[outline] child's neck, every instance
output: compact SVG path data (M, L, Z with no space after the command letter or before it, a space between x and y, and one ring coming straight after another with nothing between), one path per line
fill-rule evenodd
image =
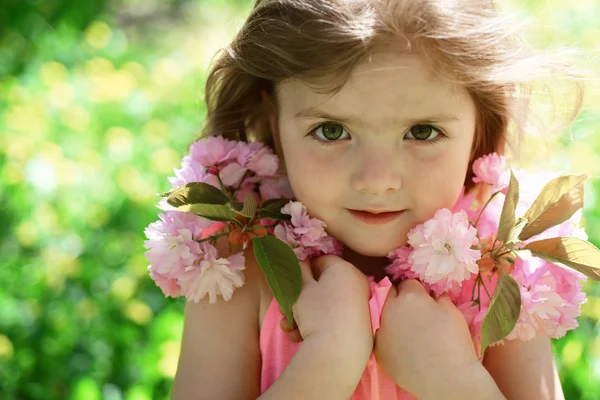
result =
M352 264L367 276L373 276L376 282L380 281L382 279L387 275L384 269L391 261L386 257L375 257L367 256L357 253L346 246L344 249L343 258Z

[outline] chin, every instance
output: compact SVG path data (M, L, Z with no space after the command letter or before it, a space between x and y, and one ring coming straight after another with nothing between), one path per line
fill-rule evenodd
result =
M384 241L364 241L364 240L358 243L350 241L344 242L344 245L350 248L355 252L364 256L373 257L387 257L390 252L398 248L407 244L407 240L399 241L392 241L388 240Z

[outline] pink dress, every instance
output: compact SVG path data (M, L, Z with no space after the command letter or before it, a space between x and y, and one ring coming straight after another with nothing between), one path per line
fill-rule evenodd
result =
M279 311L278 303L273 299L267 310L260 332L260 347L262 358L261 383L261 394L266 391L282 373L301 345L301 343L295 343L290 340L285 332L281 330L279 325L282 315ZM398 387L395 383L382 369L376 361L374 353L372 353L358 385L350 400L361 400L365 399L374 400L401 400L416 399L412 395ZM371 296L369 303L373 333L379 328L381 312L386 298L391 286L390 280L386 277L379 282L375 282L373 277L369 277Z

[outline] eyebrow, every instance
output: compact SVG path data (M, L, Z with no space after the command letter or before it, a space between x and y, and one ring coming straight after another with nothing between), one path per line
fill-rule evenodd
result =
M359 119L347 116L328 114L327 112L312 108L298 111L295 115L295 118L302 119L312 118L332 120L334 121L356 125L360 125L364 123ZM416 118L406 120L394 119L389 122L399 125L406 124L431 123L454 121L460 120L457 116L449 114L436 114L434 115L428 115Z

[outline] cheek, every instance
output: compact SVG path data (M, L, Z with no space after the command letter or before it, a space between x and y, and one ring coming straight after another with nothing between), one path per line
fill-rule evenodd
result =
M458 197L464 184L468 162L468 153L457 155L458 152L447 152L443 155L441 155L421 166L421 172L413 175L411 190L414 197L418 219L422 222L431 218L436 211L441 208L452 208Z
M296 199L304 203L309 210L322 204L327 204L335 199L342 180L339 173L340 169L335 160L319 155L318 151L305 140L284 140L282 142L282 146L287 173L290 183ZM327 187L327 191L322 189Z

